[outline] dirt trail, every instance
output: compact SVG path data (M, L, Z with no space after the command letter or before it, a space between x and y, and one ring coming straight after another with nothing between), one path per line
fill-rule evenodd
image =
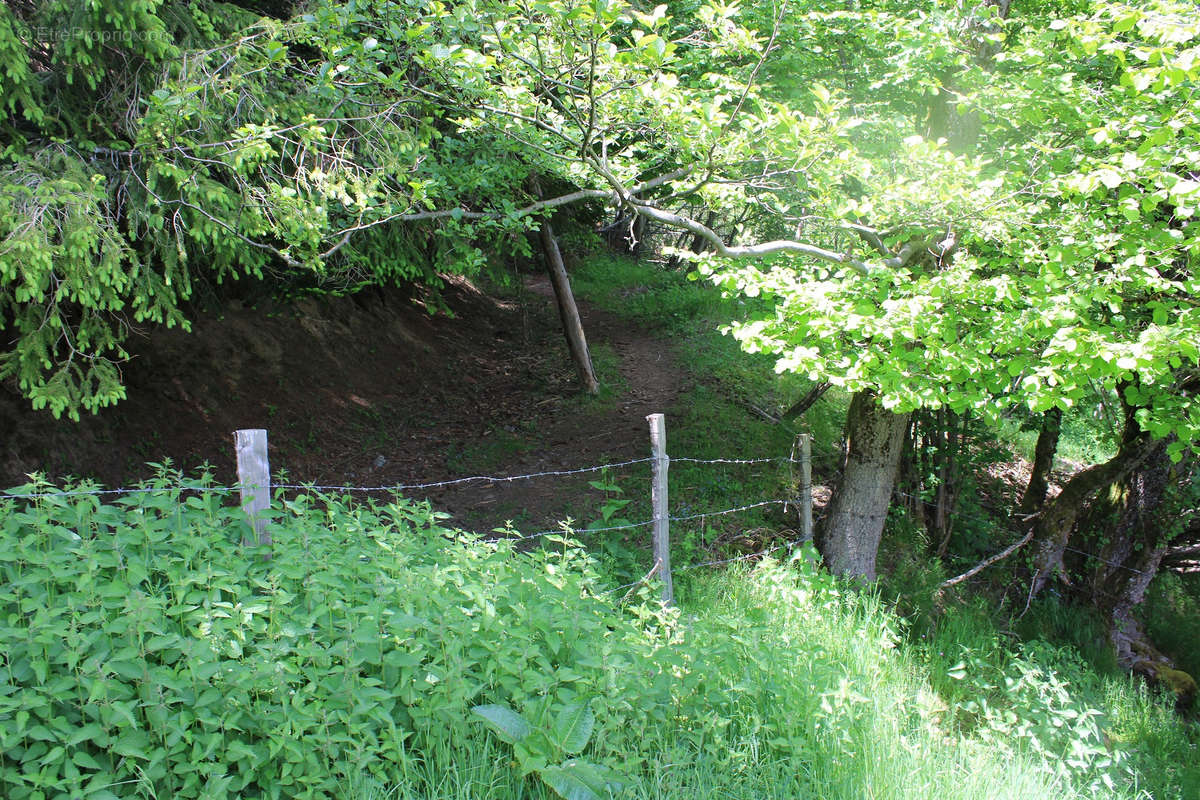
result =
M590 346L607 345L615 353L620 377L601 375L601 379L620 389L609 403L572 403L561 397L534 403L543 409L519 421L531 427L537 446L505 463L500 472L507 475L574 469L605 463L615 463L649 456L648 428L646 415L672 410L686 381L685 371L675 360L670 344L651 332L581 300L579 308ZM595 473L581 476L552 476L522 481L471 485L430 495L438 505L479 530L515 518L540 528L553 527L559 519L591 510L598 504L598 494L586 484L598 477ZM545 308L554 309L553 291L548 279L542 274L525 282L530 293L545 300ZM565 343L560 333L555 341L548 342L547 357L568 364Z
M613 352L619 376L601 375L615 390L602 401L580 398L547 278L530 275L520 299L496 299L461 280L446 286L441 297L455 317L426 314L421 300L391 290L285 304L224 301L193 318L193 333L152 329L131 341L134 358L124 369L129 399L79 423L56 421L9 392L0 391L0 486L20 485L28 472L93 477L108 486L127 486L151 474L146 462L168 460L188 472L207 463L219 483L235 483L231 431L258 426L269 430L272 469L285 469L288 481L360 486L424 483L478 474L505 475L576 468L648 456L647 413L671 411L688 379L666 340L583 301L579 307L591 346ZM590 513L600 501L587 476L458 486L427 493L436 506L454 515L453 522L482 532L513 519L522 528L553 527L558 519Z

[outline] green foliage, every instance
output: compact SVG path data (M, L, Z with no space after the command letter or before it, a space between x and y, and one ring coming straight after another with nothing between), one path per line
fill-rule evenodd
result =
M1005 749L1031 748L1034 752L1045 750L1063 758L1065 766L1085 774L1098 772L1114 764L1107 747L1098 719L1102 712L1076 701L1067 682L1068 676L1083 675L1087 670L1073 650L1057 648L1034 640L1023 644L1019 652L1010 656L1006 668L1001 672L990 669L990 664L975 657L962 665L962 679L972 681L971 698L960 707L976 724L983 739ZM996 693L1003 697L999 706L990 701ZM950 676L960 674L952 669Z
M633 524L633 520L628 517L627 507L634 502L633 498L624 496L624 490L613 475L605 469L598 480L587 482L590 487L602 493L596 515L579 534L589 543L590 550L601 560L605 574L626 581L633 579L634 574L643 569L644 549L636 544L642 538L640 529L619 530L615 531L609 529Z
M879 561L889 566L879 577L879 588L882 596L894 603L897 611L914 630L926 631L933 623L939 612L936 604L939 584L947 578L942 561L929 557L930 545L928 533L923 526L916 524L904 509L894 506L889 511L880 546Z
M1200 582L1195 574L1183 575L1165 573L1158 576L1151 585L1139 614L1152 641L1175 659L1180 669L1192 675L1200 675Z
M1174 707L1174 698L1168 695L1152 694L1144 684L1128 679L1107 681L1103 688L1103 701L1108 713L1109 733L1114 746L1122 749L1127 755L1131 766L1136 769L1143 794L1156 800L1185 800L1200 792L1200 761L1195 757L1200 750L1200 727L1181 721Z
M225 506L207 483L181 494L170 476L162 489L101 506L94 497L49 495L27 502L4 501L0 539L2 668L7 687L0 701L0 785L12 800L64 793L79 796L137 784L153 795L178 797L327 796L360 769L386 783L416 769L446 728L463 727L468 707L494 696L525 703L554 691L567 702L586 693L615 728L635 737L655 723L654 704L669 705L670 683L644 686L636 708L623 697L615 676L627 668L647 677L658 673L655 613L643 612L643 625L616 617L603 602L583 598L595 578L582 555L568 547L557 555L516 556L509 547L453 538L427 507L403 501L368 507L333 498L279 498L272 558L266 561L239 547L247 525L240 510Z
M1012 632L1001 632L993 612L981 597L966 603L950 600L935 627L925 630L915 644L933 685L954 714L947 720L958 731L969 732L1003 752L1041 752L1058 754L1042 767L1051 771L1064 769L1063 762L1072 762L1069 771L1101 795L1110 782L1138 787L1141 797L1186 798L1200 789L1200 776L1194 756L1200 741L1196 727L1177 717L1173 695L1151 695L1145 684L1117 667L1102 626L1086 609L1066 606L1051 597L1037 601L1014 622Z
M1062 692L1078 664L1063 654L1030 649L998 670L980 667L979 682L1010 680L1016 703L979 684L986 706L955 716L921 679L899 636L902 623L872 597L848 591L816 567L814 551L805 547L786 565L771 561L694 581L687 624L640 602L619 611L603 599L589 558L558 536L555 552L522 553L443 530L428 507L403 501L367 506L332 497L278 497L271 560L239 546L248 524L210 488L167 473L157 490L102 506L93 496L45 494L31 501L4 500L0 546L3 693L0 698L0 783L12 799L38 795L217 797L247 796L448 797L604 797L617 769L628 797L863 797L930 798L1131 797L1126 772L1106 770L1094 749L1063 749L1070 730L1091 737L1096 715ZM1152 770L1164 749L1187 745L1159 716L1125 699L1121 726L1106 729L1134 749L1139 769ZM1080 780L1062 766L1061 758L1081 759L1090 771ZM508 740L519 769L513 770L492 738ZM1011 757L996 757L999 740L1015 743ZM1186 787L1179 771L1156 785ZM972 649L1002 659L997 644ZM1112 774L1114 789L1093 781ZM944 678L942 688L968 683Z
M577 702L562 706L554 718L552 726L545 730L533 726L519 713L505 705L479 705L470 709L503 741L513 746L518 766L523 774L535 773L559 796L568 800L602 800L620 792L627 780L612 770L582 759L565 757L578 755L586 748L595 726L595 716L587 703Z
M1069 646L1055 646L1036 638L1013 644L1005 641L992 626L986 608L976 604L952 607L923 644L934 685L955 711L955 724L1004 754L1033 753L1044 755L1043 768L1063 776L1070 774L1096 791L1102 786L1112 788L1116 781L1137 779L1123 753L1110 747L1110 732L1092 668Z
M696 607L706 610L695 625L706 646L705 663L718 680L728 681L728 736L736 737L752 725L763 745L802 755L804 781L799 796L860 797L868 793L891 797L1038 796L1049 794L1121 796L1129 774L1111 768L1094 748L1102 739L1087 739L1088 752L1076 752L1074 738L1056 727L1051 720L1067 721L1092 735L1095 729L1071 716L1073 710L1089 721L1096 714L1068 693L1048 669L1029 676L1012 667L1013 687L1021 701L996 719L997 732L964 721L953 705L991 691L976 687L939 698L921 678L909 652L900 644L900 622L874 598L848 592L816 568L815 552L807 547L798 554L791 571L768 564L754 570L734 569L712 580L696 597ZM1002 654L1001 645L963 638L964 649ZM1063 758L1085 758L1090 771L1063 766ZM730 640L715 633L724 625L737 626ZM923 755L910 761L905 748L917 748ZM741 646L736 657L727 649L732 640ZM995 740L1008 742L1000 751ZM898 749L884 743L905 743Z
M1098 676L1106 678L1122 676L1124 672L1119 666L1104 623L1095 609L1090 606L1070 603L1061 598L1051 595L1033 603L1012 622L1012 631L1025 640L1040 640L1071 647L1084 659L1090 670Z
M0 356L0 379L10 379L36 407L71 416L112 404L125 396L119 366L128 356L122 346L131 322L186 326L184 309L195 285L253 277L277 288L342 292L377 283L436 280L437 273L475 274L485 266L481 242L500 255L528 249L520 232L530 221L506 214L529 173L509 143L438 124L443 112L420 95L398 94L393 76L412 70L415 27L393 23L425 16L428 5L314 3L311 14L286 22L264 15L262 4L160 0L77 2L38 0L0 9L0 102L15 113L0 128L0 324L9 334ZM488 205L494 193L510 199L505 207L469 224L460 206ZM387 224L407 214L408 226Z
M827 220L840 215L847 231L860 232L862 219L874 220L883 232L875 247L897 255L888 268L850 279L838 267L809 269L782 258L761 267L703 257L697 267L726 290L772 300L772 310L730 328L748 351L775 354L778 369L880 394L884 406L902 411L941 406L979 412L994 422L1011 405L1069 408L1098 391L1122 393L1154 436L1178 435L1173 456L1200 435L1191 395L1169 388L1197 369L1195 190L1192 159L1182 154L1195 149L1195 110L1182 100L1199 77L1192 51L1198 32L1190 3L1150 2L1127 4L1096 3L1013 10L1012 20L987 19L972 3L935 9L899 2L853 11L804 4L786 23L782 35L805 44L788 58L800 86L813 79L826 49L846 80L843 94L817 85L808 103L843 121L854 115L841 160L856 167L858 189L840 206L807 197L809 212ZM924 256L906 260L900 254L915 243Z

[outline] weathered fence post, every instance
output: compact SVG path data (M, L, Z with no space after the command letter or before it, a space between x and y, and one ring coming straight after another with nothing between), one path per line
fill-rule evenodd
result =
M271 535L267 528L267 520L260 515L270 507L270 473L267 446L267 431L263 429L244 429L235 431L235 444L237 460L238 481L241 488L241 505L249 516L259 546L270 546ZM242 544L247 546L255 542L246 537Z
M811 458L811 434L803 433L798 435L793 450L793 459L798 460L800 467L800 479L798 489L798 506L802 539L806 541L811 541L813 537L813 514L812 485ZM795 457L799 452L799 459Z
M673 588L670 561L668 500L668 473L669 459L666 453L666 439L664 415L660 413L647 415L653 454L652 502L653 508L653 553L659 576L662 581L662 600L665 605L674 605Z

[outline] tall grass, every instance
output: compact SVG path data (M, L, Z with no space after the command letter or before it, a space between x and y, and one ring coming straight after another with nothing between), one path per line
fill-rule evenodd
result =
M600 730L590 756L625 772L631 779L623 798L879 798L947 800L979 799L1184 797L1185 786L1139 772L1130 754L1106 749L1121 735L1140 745L1176 730L1148 697L1117 688L1115 698L1130 719L1096 723L1100 715L1066 692L1051 671L1030 669L1024 683L1031 698L1054 689L1049 698L1008 709L986 721L961 710L963 699L938 692L929 682L922 651L904 646L901 621L873 595L848 591L814 567L812 551L803 549L791 563L765 562L714 573L692 583L678 618L659 634L668 637L655 659L669 667L671 689L666 716L658 716L654 675L622 674L621 693L628 704L656 721L633 734L600 715ZM539 798L551 796L537 781L517 775L505 747L468 723L428 732L420 766L389 787L359 788L347 798L392 796L421 798ZM1031 728L1033 713L1057 713L1069 727L1087 723L1111 740L1082 753L1071 737ZM1151 783L1158 792L1152 795L1138 787ZM1132 731L1153 721L1138 739ZM1011 663L1035 664L1034 656ZM993 641L989 657L1002 649Z

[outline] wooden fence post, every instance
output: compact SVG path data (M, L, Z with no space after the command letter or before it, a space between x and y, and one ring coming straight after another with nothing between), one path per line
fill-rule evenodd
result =
M260 515L270 507L270 473L267 446L267 431L263 429L245 429L235 431L235 444L237 460L238 481L241 488L241 504L249 516L259 546L269 546L272 540L267 525L267 520ZM247 537L243 539L243 546L253 545L253 541Z
M653 507L653 553L662 585L662 600L665 605L674 605L672 576L670 562L668 498L668 473L669 459L666 453L666 439L664 414L657 413L646 416L649 423L651 443L653 454L652 503Z
M813 535L813 511L812 488L811 455L811 434L803 433L798 435L793 450L793 459L799 451L800 479L798 490L799 497L798 501L802 540L807 541L812 541Z

